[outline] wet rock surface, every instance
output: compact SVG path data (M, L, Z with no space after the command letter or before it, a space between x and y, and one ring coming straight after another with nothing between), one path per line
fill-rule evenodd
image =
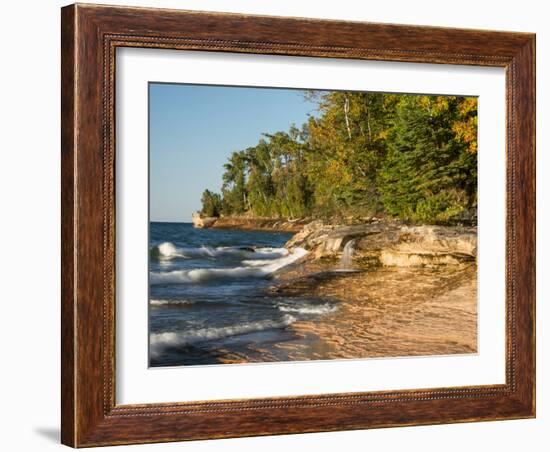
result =
M305 296L322 298L334 308L323 314L295 322L287 327L288 339L273 344L269 350L251 345L243 354L223 353L220 362L229 363L288 360L296 361L468 354L477 352L477 269L475 264L429 267L390 267L366 268L359 265L352 271L335 271L330 258L303 263L300 267L277 278L265 296L287 299L288 305Z
M301 309L304 299L317 300L314 312L284 327L284 340L280 334L268 346L252 341L240 351L219 349L215 362L226 363L374 358L463 354L476 353L478 349L477 310L477 232L475 227L443 226L408 226L397 223L374 221L353 225L324 224L321 220L305 224L285 245L288 249L305 248L309 254L284 271L273 273L270 285L259 300L266 299L282 300L289 311ZM249 223L257 227L258 221Z
M311 220L307 219L298 219L294 220L270 218L252 217L244 215L238 216L202 217L197 211L192 216L192 220L195 227L200 228L227 229L250 230L281 232L299 232Z
M340 257L346 245L352 240L355 259L370 260L373 264L385 266L404 266L456 265L475 261L477 254L477 232L475 227L445 226L408 226L395 223L374 222L360 225L339 225L325 224L320 221L314 221L306 226L285 244L286 248L301 247L311 252L312 259Z

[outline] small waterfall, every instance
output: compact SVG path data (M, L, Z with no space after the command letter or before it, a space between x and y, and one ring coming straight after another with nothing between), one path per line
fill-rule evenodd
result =
M340 262L340 269L347 270L352 269L352 260L354 251L355 239L352 239L346 243L343 249L342 256Z

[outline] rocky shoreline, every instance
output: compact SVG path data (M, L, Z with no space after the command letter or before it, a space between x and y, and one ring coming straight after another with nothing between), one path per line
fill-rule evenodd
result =
M341 258L346 248L352 252L355 261L376 266L391 266L406 267L444 265L455 265L475 262L477 257L477 227L424 225L410 226L397 222L374 219L366 220L358 224L327 223L321 220L301 219L295 220L240 216L203 217L198 213L194 213L192 218L194 226L200 228L254 230L277 232L291 232L295 235L284 245L289 250L298 247L308 250L308 260Z
M310 350L300 346L291 352L299 359L328 359L437 355L475 353L477 348L477 228L456 226L407 226L399 223L375 221L359 225L332 225L317 221L309 224L287 242L286 248L302 247L310 252L300 265L277 277L277 282L271 288L271 296L280 297L310 296L337 300L338 310L314 321L301 321L292 325L293 331L305 341L311 341ZM352 253L352 258L343 266L346 253Z
M355 271L347 272L333 271L327 261L319 260L304 263L302 267L280 276L272 287L270 296L290 298L306 296L329 300L336 307L334 311L314 319L296 322L289 327L300 338L292 343L276 345L285 349L297 360L322 359L338 359L461 354L475 353L478 349L476 264L444 265L433 267L381 267L377 268L357 266Z
M305 226L301 231L293 236L284 246L289 249L300 247L310 251L310 259L333 258L340 258L346 247L352 251L354 260L378 266L392 266L405 267L443 265L454 265L475 262L477 255L477 227L422 225L424 226L407 226L399 223L374 221L370 223L358 225L338 225L326 224L321 221L314 221Z
M280 354L296 360L420 356L476 353L477 349L477 227L424 225L411 226L396 222L373 219L350 224L303 220L298 222L240 217L221 217L207 227L295 232L285 246L290 252L299 247L310 252L293 265L272 275L272 283L265 293L266 297L293 301L308 297L326 302L329 307L323 315L297 321L286 327L294 339L273 344L272 356L265 349L249 350L250 355L225 354L220 360L225 363L250 362L256 354L267 360L277 361Z
M304 226L311 222L311 219L304 219L290 220L286 219L239 216L203 217L197 212L192 215L192 220L194 227L199 228L226 229L252 230L278 232L291 232L296 233L302 230Z
M300 339L294 344L280 344L297 359L338 359L462 354L474 353L478 350L477 317L477 236L475 227L443 226L408 226L396 223L374 221L360 225L330 225L319 222L310 223L286 243L286 248L303 247L311 252L300 264L286 273L277 276L276 282L271 286L269 296L288 298L310 297L330 300L338 306L334 311L314 320L295 322L290 328ZM353 256L344 266L346 252Z

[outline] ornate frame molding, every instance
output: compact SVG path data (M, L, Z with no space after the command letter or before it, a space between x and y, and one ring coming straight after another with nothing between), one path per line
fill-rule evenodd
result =
M62 442L73 447L259 435L533 417L535 413L535 36L530 34L301 19L84 5L77 4L62 8L62 432ZM221 401L138 405L115 405L115 108L114 102L116 51L117 47L141 47L224 52L234 52L506 67L507 140L506 307L506 384L501 385Z

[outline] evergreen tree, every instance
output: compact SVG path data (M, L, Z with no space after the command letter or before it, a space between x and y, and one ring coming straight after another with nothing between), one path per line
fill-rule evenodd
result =
M311 216L385 215L419 223L442 223L456 221L477 205L477 99L469 97L406 95L348 92L312 92L307 95L318 103L318 113L299 129L293 126L287 131L264 135L256 145L245 150L233 152L224 167L222 196L209 192L203 196L203 212L213 211L212 203L225 214L250 214L256 216L296 218Z
M467 151L465 143L456 138L452 125L458 106L457 98L436 96L403 97L398 108L395 124L390 136L387 157L380 172L378 181L382 203L389 214L407 220L418 222L446 222L456 217L475 203L474 195L477 176L476 167L477 163L476 154Z
M201 200L202 204L202 208L201 212L203 216L210 217L216 217L220 216L222 204L221 196L206 189L203 193Z

